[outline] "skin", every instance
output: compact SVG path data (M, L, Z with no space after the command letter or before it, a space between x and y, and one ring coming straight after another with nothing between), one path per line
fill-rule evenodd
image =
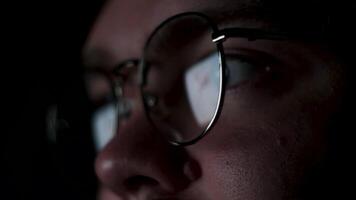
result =
M240 86L227 89L222 113L216 125L205 138L193 145L184 148L172 146L162 139L146 118L140 101L138 88L131 86L126 86L134 106L130 118L124 121L114 137L98 155L96 163L96 171L102 185L98 199L107 200L145 199L226 200L250 200L307 199L308 195L303 192L308 175L324 160L328 145L328 139L326 135L327 124L336 108L342 80L342 73L333 53L321 45L298 42L257 41L253 43L242 40L231 40L226 42L226 49L233 51L237 44L242 48L266 53L279 62L271 66L272 72L278 74L276 79L266 72L266 79L247 82ZM144 44L149 35L160 22L174 14L190 11L206 12L208 10L221 11L225 9L240 9L245 5L252 5L254 1L245 1L211 0L153 0L149 1L139 0L111 0L106 4L91 33L84 51L89 63L109 71L118 63L131 58L140 58ZM242 27L269 28L274 26L273 22L245 17L232 16L229 25ZM220 28L228 25L219 23Z

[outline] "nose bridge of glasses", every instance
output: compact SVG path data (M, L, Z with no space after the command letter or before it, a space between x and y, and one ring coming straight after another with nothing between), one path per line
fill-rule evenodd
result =
M129 59L122 62L115 67L113 71L113 73L116 77L118 81L119 80L122 82L126 82L132 80L132 79L137 71L138 66L139 62L139 59Z
M113 90L115 96L117 100L117 111L119 120L122 119L128 119L131 115L133 110L138 104L139 99L140 99L138 79L137 80L138 74L138 69L137 71L139 60L137 59L132 59L123 62L117 66L114 70L115 78L113 82L114 87Z

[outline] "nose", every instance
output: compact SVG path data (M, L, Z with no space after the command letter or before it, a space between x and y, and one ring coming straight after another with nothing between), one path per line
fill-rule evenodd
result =
M200 175L199 167L183 148L171 146L149 122L146 118L142 104L135 102L135 106L131 113L130 118L121 123L119 128L115 136L99 154L96 161L96 172L102 184L123 199L129 199L129 197L135 197L135 199L151 199L174 195L187 188L189 184L198 179Z

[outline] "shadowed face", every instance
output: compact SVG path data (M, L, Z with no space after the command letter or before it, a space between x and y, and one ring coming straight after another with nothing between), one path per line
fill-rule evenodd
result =
M196 144L185 147L175 147L169 144L147 120L139 95L139 89L133 85L127 86L133 108L130 116L121 123L115 135L99 154L96 163L97 174L102 184L102 189L99 199L105 200L132 199L158 199L207 200L297 199L302 197L302 187L307 176L323 158L328 146L326 134L327 124L335 109L340 81L340 70L334 56L321 44L315 44L292 41L278 41L262 40L251 42L244 40L228 40L223 44L229 59L230 80L235 81L241 79L243 84L232 84L226 88L225 99L221 115L210 133ZM210 16L220 28L233 27L255 28L293 31L293 29L303 28L307 31L312 23L307 17L295 17L293 9L275 7L256 1L204 0L111 0L105 6L92 31L85 49L86 61L90 67L96 66L109 71L119 63L132 58L140 58L147 38L159 23L173 15L188 11L197 11ZM109 88L99 82L92 85L93 96L98 95ZM266 70L259 70L260 65L264 66ZM295 23L295 19L300 19L299 24ZM241 54L247 59L241 60Z

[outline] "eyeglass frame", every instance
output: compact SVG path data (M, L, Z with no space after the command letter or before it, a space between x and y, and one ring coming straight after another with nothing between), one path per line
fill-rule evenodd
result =
M171 145L176 146L184 147L195 144L208 134L208 133L215 125L221 113L224 101L226 80L226 75L225 73L226 69L225 56L223 44L228 38L233 38L237 37L241 38L245 38L250 41L261 40L298 41L316 43L324 41L327 39L326 34L301 32L294 33L277 31L268 31L257 28L246 28L234 27L219 29L216 23L214 23L212 19L203 13L195 12L185 12L170 17L160 23L149 36L144 47L144 55L150 42L157 32L168 23L178 18L190 15L198 16L204 18L209 25L212 31L212 42L216 44L219 60L219 69L220 81L218 102L213 117L207 126L198 136L191 140L186 142L180 142L168 140ZM145 64L145 56L140 59L132 59L121 62L113 71L115 75L120 76L120 70L128 66L139 66L139 83L141 98L144 108L146 117L155 128L158 129L149 114L149 106L143 92L143 88L147 82L146 78L147 72ZM113 96L117 103L118 103L123 96L122 81L119 79L115 81L111 81ZM117 116L119 112L117 108L117 113ZM116 120L119 120L118 115Z

